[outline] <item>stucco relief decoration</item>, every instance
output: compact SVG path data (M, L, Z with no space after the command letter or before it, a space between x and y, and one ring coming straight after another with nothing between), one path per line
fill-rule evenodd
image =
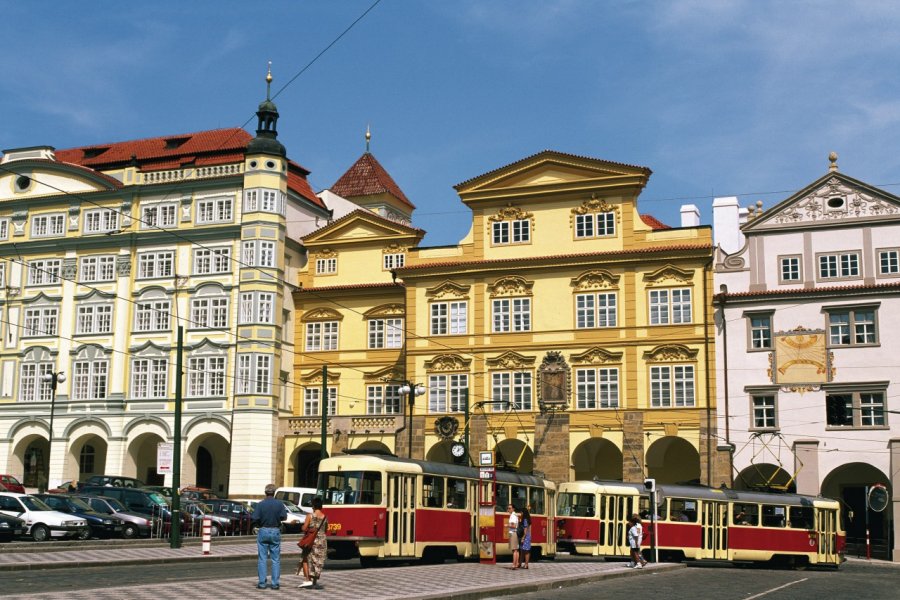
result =
M773 223L788 224L802 222L813 222L825 220L838 220L850 216L858 218L900 214L900 209L897 205L846 184L836 177L832 177L821 187L780 212L773 219ZM829 208L828 201L833 198L842 198L845 204L838 208Z
M670 362L695 361L699 351L680 344L671 344L658 346L649 351L644 353L644 359L648 361L657 362Z
M463 371L468 371L471 360L464 359L457 355L449 354L443 354L434 357L433 359L424 363L426 370L430 372Z
M383 249L383 254L395 254L406 253L408 247L393 243Z
M493 358L489 358L485 361L490 369L518 370L533 367L536 357L527 357L513 351L510 351Z
M386 383L399 382L405 380L404 372L395 365L391 365L374 371L365 373L363 378L367 381L378 381Z
M129 276L131 272L132 265L131 260L129 255L117 255L116 260L116 270L117 276Z
M584 202L579 206L571 210L570 221L570 226L574 227L574 223L576 215L582 215L590 213L603 213L614 212L616 220L616 225L619 225L621 218L618 206L608 204L605 199L598 199L596 194L592 194L591 199Z
M571 382L569 376L569 368L560 351L550 351L545 356L537 372L537 381L538 401L541 412L566 410L571 396Z
M675 284L680 285L693 284L693 272L684 270L673 265L668 265L650 273L645 274L643 278L648 286L657 285L670 285Z
M492 231L493 223L497 222L523 220L530 220L530 229L534 230L535 225L532 219L533 213L527 212L518 207L513 206L511 203L501 209L495 214L488 217L487 232L489 236L492 235Z
M593 347L582 353L569 356L573 364L617 364L622 362L623 353L619 352L610 352L604 349L597 347Z
M364 313L365 318L378 318L399 317L403 317L405 313L405 308L403 304L393 303L377 306Z
M773 337L773 360L774 367L771 371L773 383L790 386L803 385L819 385L832 381L833 371L830 363L832 358L826 347L827 335L824 330L813 330L799 327L794 330L776 333Z
M572 279L571 284L576 291L593 291L607 289L617 289L620 276L616 275L604 270L596 270L586 272Z
M532 290L534 284L518 276L501 277L488 287L489 297L514 296L520 297L523 296L529 296L533 295Z
M68 231L77 231L79 228L79 219L81 208L80 203L74 203L70 205L68 211Z
M344 315L332 309L326 308L315 308L305 312L301 320L305 322L308 321L325 321L342 320Z
M466 299L470 288L468 285L464 286L448 280L432 288L426 289L426 296L431 299L436 300L447 298L448 299Z
M456 436L459 429L459 421L456 417L450 416L442 416L434 421L435 428L434 429L436 435L443 440L452 440Z
M324 259L336 257L337 253L333 250L328 248L326 248L319 251L315 254L316 259Z
M301 383L306 386L321 385L323 381L322 376L322 369L316 369L308 372L306 374L301 376ZM340 373L331 371L329 371L327 375L328 383L338 383L340 378Z

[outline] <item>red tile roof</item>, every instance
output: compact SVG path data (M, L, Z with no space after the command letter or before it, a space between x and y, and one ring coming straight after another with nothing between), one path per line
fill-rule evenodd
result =
M393 179L371 153L366 152L338 179L330 189L334 193L345 198L349 198L387 193L393 196L411 208L415 208Z
M671 227L663 223L651 215L647 215L641 214L640 217L643 222L650 227L655 230L660 230L671 229Z
M306 169L290 160L288 166L288 170L287 187L313 204L327 211L327 207L324 203L315 193L312 189L306 177L310 173Z
M374 283L352 284L331 286L313 287L304 287L293 290L297 293L312 293L330 291L338 291L354 289L379 288L396 287L403 288L406 286L401 282L386 282L384 283Z
M715 298L729 299L763 297L778 296L821 295L828 295L849 292L884 291L900 291L900 282L892 282L870 285L859 285L823 286L812 288L784 289L776 289L764 291L744 292L732 292L716 294Z
M687 250L712 250L713 246L709 244L680 244L682 245L662 246L635 249L553 255L498 259L471 260L424 263L406 266L398 269L398 272L402 272L421 269L479 265L501 265L505 263L519 263L542 260L561 260L579 258L614 256L623 256L631 254L647 254Z

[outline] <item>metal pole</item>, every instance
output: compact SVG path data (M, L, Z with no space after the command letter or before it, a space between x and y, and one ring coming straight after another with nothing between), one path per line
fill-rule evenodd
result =
M181 548L180 486L181 454L182 393L183 363L183 327L178 325L177 332L175 389L174 394L174 437L172 491L172 506L170 548Z
M464 417L464 439L466 458L466 465L470 467L472 463L469 448L469 420L470 416L469 409L469 399L468 388L463 389Z
M321 422L320 445L320 459L324 459L327 458L327 448L326 450L327 437L328 394L327 365L322 365L322 387L321 394L322 398L321 405L321 411L322 417Z
M54 431L55 402L57 386L57 379L58 373L52 371L50 380L51 388L51 400L50 415L49 430L48 449L46 471L46 476L42 482L40 492L45 492L49 487L49 477L51 465L52 453L52 446Z
M865 524L866 546L866 554L867 560L871 560L871 547L870 540L869 517L869 508L868 504L869 486L865 486L864 491L864 500Z
M410 388L408 401L409 405L409 417L408 440L408 458L412 458L413 428L413 417L415 393L415 385L411 382L407 382L407 386Z
M657 502L656 498L657 492L653 491L651 494L651 504L650 508L651 520L651 532L652 530L651 545L654 559L653 562L658 564L659 560L658 552L657 533L656 520Z

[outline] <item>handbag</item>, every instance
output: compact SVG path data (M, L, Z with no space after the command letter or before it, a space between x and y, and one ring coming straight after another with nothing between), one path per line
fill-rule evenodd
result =
M314 530L308 529L302 538L298 542L298 546L303 549L311 549L313 546L318 533L321 527L325 522L328 518L323 518L318 527Z

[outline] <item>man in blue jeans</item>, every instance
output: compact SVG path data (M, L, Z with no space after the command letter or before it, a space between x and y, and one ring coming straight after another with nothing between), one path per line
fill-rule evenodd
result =
M266 498L257 505L253 513L253 522L260 527L257 538L258 552L258 589L267 589L267 559L271 558L271 590L280 590L280 576L281 524L287 516L286 508L283 502L274 498L276 487L272 484L268 484L265 488Z

